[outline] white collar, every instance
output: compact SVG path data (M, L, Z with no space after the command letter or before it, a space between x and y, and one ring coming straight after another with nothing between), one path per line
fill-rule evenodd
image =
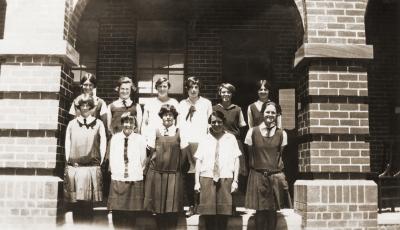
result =
M195 105L200 101L202 97L200 96L198 96L198 99L193 103L188 96L188 98L186 100L189 105Z
M222 104L223 103L219 103L218 106L219 106L226 110L229 110L235 107L236 107L236 105L231 103L226 109Z
M271 128L270 129L268 128L267 127L263 121L259 126L261 134L264 136L267 136L268 132L269 129L269 131L269 137L271 137L275 134L276 130L276 125Z
M89 115L86 119L86 124L89 124L96 119L96 118L91 115ZM85 118L81 115L77 117L77 119L80 123L84 124L84 120Z
M118 98L117 101L121 103L123 103L124 99L125 101L128 106L129 105L133 102L132 101L130 98L126 99L125 99Z
M160 134L164 135L167 134L170 136L174 136L176 133L176 129L177 129L175 125L171 125L171 126L167 128L163 125L161 125L159 129Z

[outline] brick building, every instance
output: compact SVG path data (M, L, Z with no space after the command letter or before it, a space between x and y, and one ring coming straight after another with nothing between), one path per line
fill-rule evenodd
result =
M400 64L399 3L393 0L180 0L0 0L0 222L7 224L55 223L62 214L62 177L64 161L63 145L68 109L77 92L77 83L83 72L95 73L99 80L97 94L108 102L116 98L114 90L115 82L121 74L133 75L139 87L139 102L143 103L152 95L154 79L161 75L169 77L173 86L171 92L175 98L183 98L183 79L189 75L199 76L204 83L201 94L217 102L217 85L223 81L233 82L239 89L234 101L244 108L257 97L253 84L258 79L269 79L274 85L273 99L280 102L283 109L283 125L289 134L289 145L285 158L287 173L294 190L295 211L302 216L302 226L307 229L331 229L335 227L350 229L377 229L377 186L371 178L383 171L389 157L388 153L393 152L394 170L399 170L400 102Z

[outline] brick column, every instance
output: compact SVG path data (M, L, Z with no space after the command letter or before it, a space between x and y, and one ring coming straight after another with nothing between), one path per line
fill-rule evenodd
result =
M63 164L64 166L63 143L67 121L67 110L72 99L71 87L72 79L70 67L78 64L79 55L67 39L70 35L71 1L59 0L48 1L44 0L8 0L7 4L4 31L4 39L0 41L0 166L0 221L2 227L13 228L24 226L49 225L55 225L61 213Z
M302 17L304 29L304 44L298 49L295 59L296 73L299 79L299 86L297 92L298 99L301 104L298 114L298 131L300 140L299 149L299 170L303 179L295 182L295 209L302 217L302 225L304 229L377 229L377 188L374 182L366 179L370 169L370 147L367 141L369 134L368 95L367 74L366 65L368 60L372 59L372 47L365 44L364 17L367 1L363 0L344 1L334 0L330 1L298 0L296 4Z

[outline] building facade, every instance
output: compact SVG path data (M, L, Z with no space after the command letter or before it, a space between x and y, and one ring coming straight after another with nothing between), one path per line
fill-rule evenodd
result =
M255 80L266 79L272 82L275 89L272 98L281 104L283 111L283 126L289 134L289 147L284 158L288 176L294 191L294 208L302 217L302 226L306 229L331 229L335 227L351 229L377 229L377 187L372 178L384 170L392 152L394 172L399 170L400 115L399 46L399 3L393 0L198 0L0 0L0 214L0 222L11 225L28 224L57 223L63 214L62 191L62 179L64 163L63 144L69 109L72 100L78 92L77 83L84 72L95 73L98 79L97 94L109 103L117 97L114 88L120 75L132 75L139 87L138 101L143 104L153 93L155 80L160 76L167 76L172 83L171 94L177 98L183 98L183 80L188 76L198 76L204 83L201 89L201 94L216 103L218 83L231 82L239 89L233 101L245 109L257 96L254 86Z

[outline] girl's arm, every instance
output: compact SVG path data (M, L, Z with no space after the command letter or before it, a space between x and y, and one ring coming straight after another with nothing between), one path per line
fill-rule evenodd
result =
M200 189L200 184L199 179L200 181L200 176L201 160L199 159L196 160L195 178L195 184L194 189L196 193L200 193L201 187Z

